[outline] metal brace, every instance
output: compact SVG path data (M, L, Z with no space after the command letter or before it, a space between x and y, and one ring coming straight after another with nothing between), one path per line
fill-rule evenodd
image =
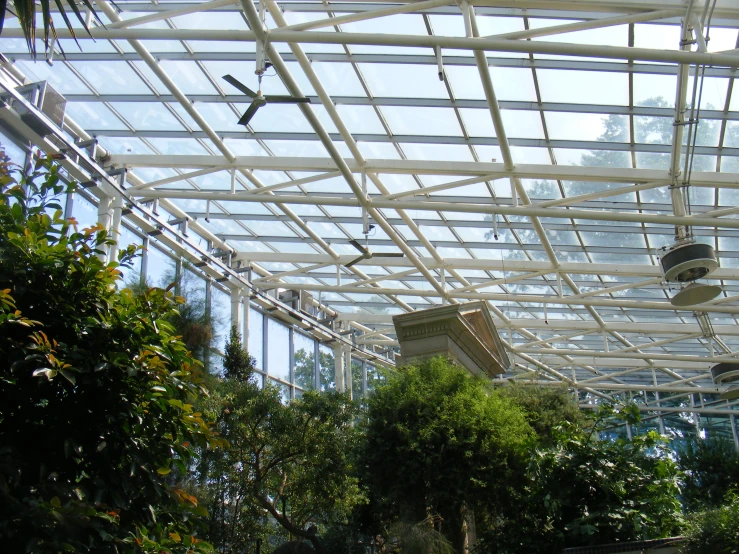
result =
M435 53L437 61L437 65L438 75L440 81L444 81L444 71L442 51L440 46L435 46Z

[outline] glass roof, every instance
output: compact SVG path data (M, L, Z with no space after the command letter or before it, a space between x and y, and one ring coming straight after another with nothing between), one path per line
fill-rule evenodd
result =
M190 214L213 236L226 241L261 276L288 274L263 286L303 289L373 338L380 349L393 343L391 314L456 302L487 299L501 334L516 356L507 377L584 381L602 393L647 386L710 387L710 364L739 350L736 296L739 291L739 212L716 211L736 206L739 183L739 94L734 69L739 63L739 8L732 0L718 0L711 13L690 12L677 0L638 5L626 0L590 0L562 10L553 2L421 3L421 10L406 2L265 1L261 4L120 1L100 4L104 27L93 28L94 42L79 31L80 48L62 31L52 59L32 61L11 19L0 41L0 49L18 73L32 82L46 80L67 98L67 121L99 141L98 154L110 164L127 167L132 197L157 198ZM721 268L701 282L721 285L723 293L708 304L676 310L669 300L681 287L664 281L658 261L675 242L676 219L686 208L703 222L684 229L688 238L714 247ZM261 84L263 95L308 96L310 104L266 103L246 126L237 123L252 99L221 78L228 73L256 92L260 86L255 70L268 61ZM708 314L716 334L701 332L701 314ZM354 240L374 255L347 267L361 253Z

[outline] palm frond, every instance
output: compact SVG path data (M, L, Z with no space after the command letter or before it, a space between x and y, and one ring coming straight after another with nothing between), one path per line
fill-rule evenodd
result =
M29 52L36 58L36 14L37 8L35 0L14 0L15 13L26 40ZM84 16L80 10L77 0L54 0L57 8L76 43L79 45L72 23L69 18L67 11L71 9L74 13L84 29L90 37L92 36ZM58 37L52 16L50 0L40 0L40 4L44 31L44 41L45 51L48 52ZM8 0L0 0L0 36L3 29L6 15L9 11ZM103 25L90 0L82 0L82 3L100 25Z

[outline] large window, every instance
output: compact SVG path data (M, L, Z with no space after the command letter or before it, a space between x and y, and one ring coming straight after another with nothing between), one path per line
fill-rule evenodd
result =
M361 398L364 396L363 373L363 362L355 358L352 358L351 367L352 391L353 398Z
M315 350L315 340L295 331L294 337L293 372L295 385L307 390L315 388L316 365Z
M264 316L255 309L249 309L249 339L248 350L251 356L255 358L257 368L264 369L264 359L263 355L264 349Z
M320 345L319 350L319 362L320 384L320 390L335 390L335 374L334 357L332 349L324 345Z
M267 371L270 376L275 377L288 382L290 381L290 332L289 328L272 319L269 319L268 328L267 359Z

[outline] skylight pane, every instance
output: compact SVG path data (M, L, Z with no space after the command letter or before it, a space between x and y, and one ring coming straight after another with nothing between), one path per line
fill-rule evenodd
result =
M334 96L354 96L365 97L365 92L352 66L347 63L334 63L314 62L311 66L317 75L329 95Z
M491 78L498 100L536 101L536 94L531 71L527 69L499 67L490 67ZM477 68L473 66L446 66L446 73L449 79L456 97L462 99L486 99L485 95Z
M624 73L578 71L568 70L543 70L537 70L537 74L543 102L556 102L586 104L603 104L628 105L628 75Z
M468 147L459 145L421 144L404 143L400 145L409 159L424 160L439 160L441 159L453 161L474 161L474 160Z
M445 108L408 107L385 106L380 110L388 123L393 134L398 135L454 136L462 136L462 131L453 109Z
M167 60L163 60L159 63L162 68L182 92L186 94L214 94L217 92L205 75L194 62L189 61Z
M358 65L363 76L367 82L373 96L381 97L424 98L449 98L443 83L439 81L436 65L422 65L378 64L368 64L362 63Z
M41 61L37 62L29 62L20 60L16 62L17 67L34 82L43 81L48 81L56 90L62 94L88 94L92 91L66 67L62 64L56 64L53 67Z
M623 142L629 142L628 121L627 116L578 113L552 112L546 112L545 116L550 138L554 140Z
M69 102L66 106L65 116L72 117L76 123L87 129L106 129L125 130L129 128L106 107L97 103L75 102Z
M160 103L135 103L115 102L110 105L127 120L126 121L135 129L144 130L181 131L183 127L171 113Z

